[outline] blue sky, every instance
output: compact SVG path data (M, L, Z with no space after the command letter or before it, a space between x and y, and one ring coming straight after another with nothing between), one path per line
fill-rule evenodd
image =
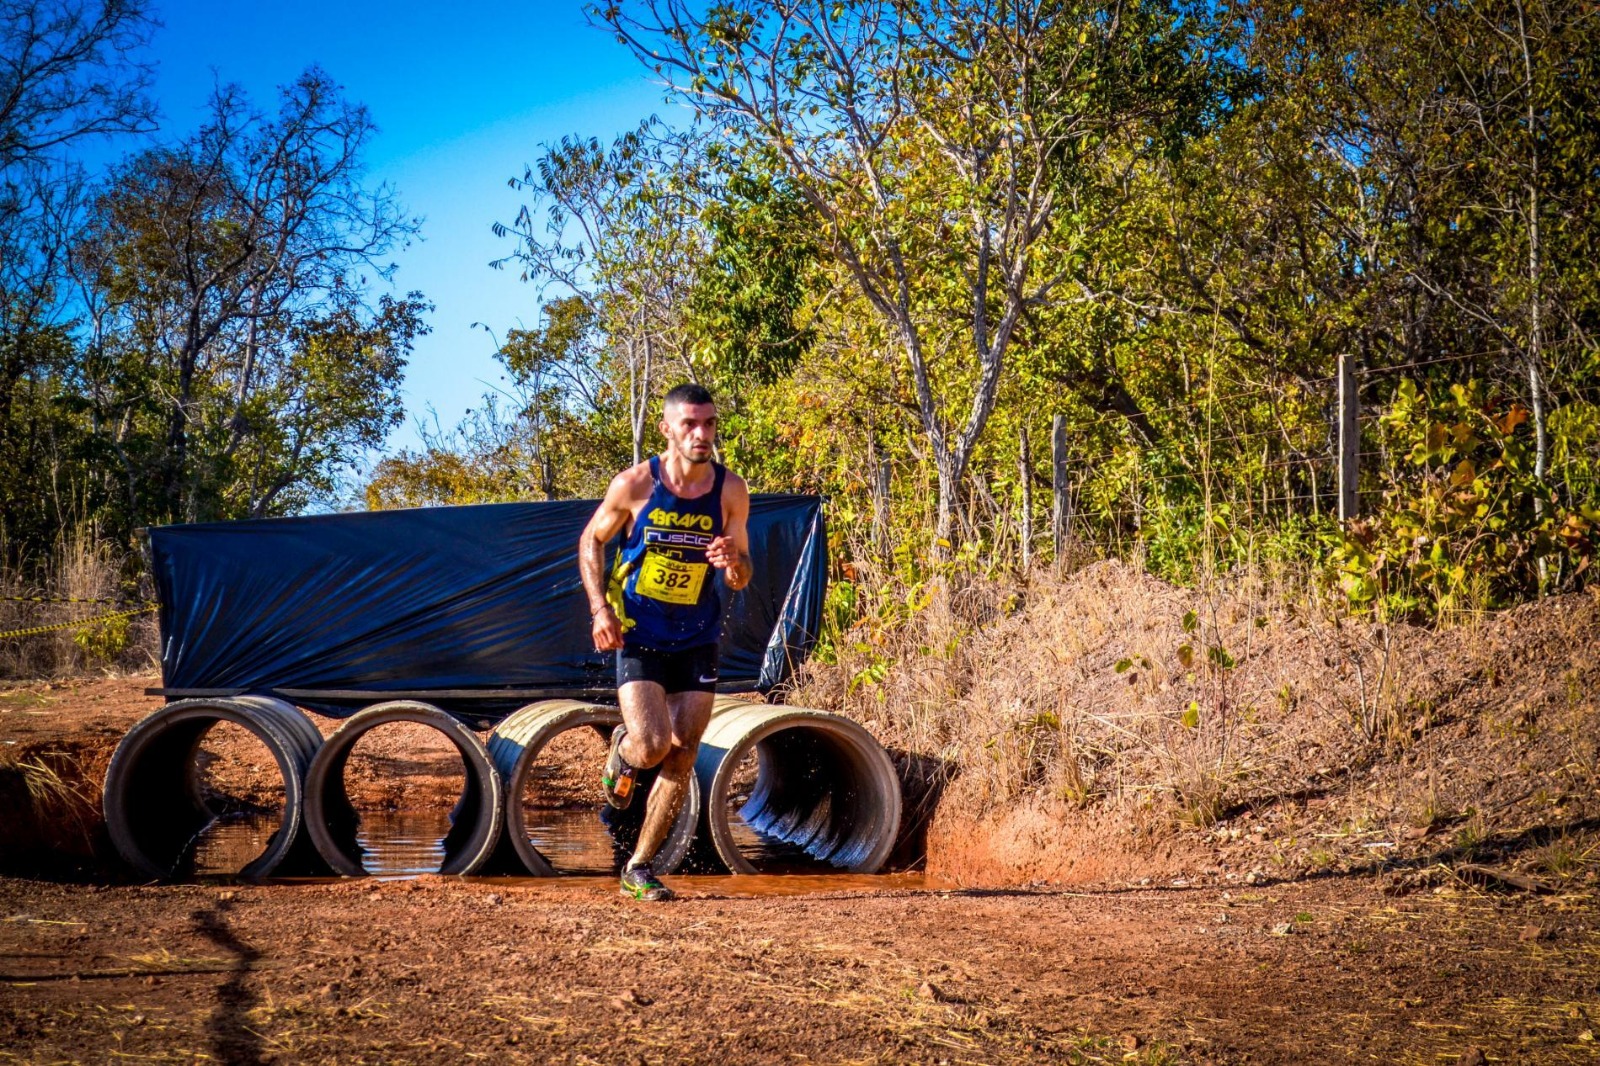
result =
M165 133L182 134L199 125L215 80L239 83L264 109L275 107L275 88L315 63L343 85L349 98L367 104L380 130L368 154L371 177L394 183L410 213L424 217L422 240L397 257L396 291L421 290L436 306L432 333L417 344L405 387L409 421L390 438L390 450L417 444L415 424L431 406L449 429L498 376L490 335L470 324L484 321L500 336L508 327L536 322L538 291L511 271L493 271L486 264L510 249L489 231L493 220L510 221L521 201L505 182L535 158L541 145L572 133L610 138L652 114L671 114L652 75L611 38L586 23L578 0L508 4L393 2L254 3L157 0L157 15L165 25L155 36L153 58L159 63L156 91Z

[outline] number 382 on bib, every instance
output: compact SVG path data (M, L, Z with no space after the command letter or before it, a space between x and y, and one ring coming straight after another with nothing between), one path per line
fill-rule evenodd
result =
M638 594L665 602L680 604L693 604L698 602L708 567L707 563L689 563L671 559L655 552L648 552L643 560L636 586Z

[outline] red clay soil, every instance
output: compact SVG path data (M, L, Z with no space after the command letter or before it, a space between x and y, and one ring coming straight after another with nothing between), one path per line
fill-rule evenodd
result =
M1600 1061L1600 802L1596 790L1599 599L1571 597L1509 613L1481 628L1395 637L1401 735L1366 750L1332 744L1241 794L1207 824L1179 824L1159 806L1071 805L1047 790L988 810L964 805L959 779L933 817L928 864L945 882L905 873L873 878L675 877L682 899L653 907L618 898L612 881L582 878L129 886L95 831L99 783L117 738L160 701L143 696L144 677L0 688L0 870L55 876L54 882L0 876L0 1064L147 1058L160 1061L523 1062L1305 1063L1591 1063ZM413 807L452 800L460 780L453 750L423 734L377 731L357 749L350 784L360 805ZM270 803L270 774L228 778L230 792ZM560 765L546 784L557 799L577 790L585 773ZM219 740L217 766L244 764L250 745L238 736ZM562 762L593 761L596 738L573 738ZM1127 689L1108 646L1102 673ZM1329 669L1326 690L1353 683Z
M680 878L680 901L649 906L617 898L610 880L367 882L103 888L0 879L0 1061L448 1062L733 1063L799 1062L1054 1063L1587 1063L1596 1061L1600 994L1600 910L1592 894L1503 897L1462 885L1392 900L1369 878L1335 877L1246 890L1205 887L977 890L908 889L903 879Z

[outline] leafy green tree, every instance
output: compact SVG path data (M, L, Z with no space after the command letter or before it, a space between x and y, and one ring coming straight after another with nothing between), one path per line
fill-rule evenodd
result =
M153 130L154 108L147 96L152 70L141 54L155 25L145 3L116 0L100 3L71 0L0 0L0 501L0 545L9 557L50 548L68 523L82 519L83 500L50 496L48 472L59 473L74 457L72 414L53 402L55 387L72 360L70 313L63 279L67 250L82 221L86 179L71 153L89 140Z
M700 341L696 360L714 376L720 392L736 391L749 384L767 385L788 375L814 339L814 331L803 318L820 252L815 237L815 218L801 197L768 170L740 169L726 177L701 213L712 244L690 295L690 310Z
M1120 4L991 3L980 0L724 3L705 10L678 0L648 0L640 4L603 4L591 12L717 128L768 156L816 219L825 245L893 337L909 372L924 437L938 474L937 537L951 536L965 473L993 412L1013 339L1027 309L1048 304L1074 277L1075 262L1049 254L1046 237L1059 214L1074 210L1073 195L1098 176L1097 162L1115 145L1136 146L1144 135L1137 123L1165 94L1140 91L1144 73L1116 58L1122 49L1140 47Z
M514 252L491 265L522 264L522 277L577 300L606 343L587 353L596 357L595 373L624 396L634 463L642 460L646 435L663 378L674 362L692 379L695 372L685 311L705 244L697 221L698 143L691 134L670 132L652 120L605 147L597 139L568 137L546 150L512 185L533 196L510 224L495 223L495 234L516 240Z
M544 304L543 325L530 330L510 330L497 355L509 374L510 397L517 405L521 434L526 440L544 498L601 494L613 473L627 462L635 441L629 395L614 375L618 364L606 354L608 339L586 301L569 295Z
M1454 214L1436 233L1449 229L1458 268L1436 283L1435 292L1458 309L1490 346L1502 349L1524 378L1534 440L1533 476L1542 483L1550 473L1549 412L1573 374L1592 361L1597 290L1593 266L1600 244L1594 205L1599 178L1592 164L1600 145L1600 84L1592 57L1600 47L1600 22L1591 6L1559 0L1511 0L1428 11L1418 20L1432 58L1472 56L1472 62L1444 62L1437 67L1437 90L1444 98L1450 151L1458 166L1439 183Z
M86 398L94 449L115 457L128 523L265 515L303 502L401 418L398 385L410 343L423 331L426 302L417 294L367 307L362 271L390 272L382 257L416 231L386 186L367 186L361 156L374 128L364 108L344 100L327 75L313 69L284 90L277 115L260 113L233 87L219 90L207 125L187 139L131 158L98 197L73 263L88 327L82 364L74 369L78 395Z

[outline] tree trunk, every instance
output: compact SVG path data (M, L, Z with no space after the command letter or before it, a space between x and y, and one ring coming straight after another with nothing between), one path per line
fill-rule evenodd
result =
M934 450L937 484L937 501L934 554L936 558L943 559L948 557L952 547L961 472L954 455L941 444L934 444Z
M643 443L650 398L650 384L653 362L653 339L647 332L643 338L643 355L642 362L638 360L636 343L633 347L634 358L630 361L630 377L632 381L630 392L633 462L635 466L643 461Z
M167 454L163 484L163 500L170 518L194 522L197 516L193 512L191 494L184 491L188 466L188 447L187 430L198 350L192 338L198 334L198 311L196 309L189 333L180 351L176 394L172 396L167 438Z
M1542 491L1548 472L1549 450L1546 401L1543 376L1541 281L1540 205L1538 192L1540 166L1535 84L1523 4L1517 3L1519 41L1525 76L1527 134L1530 141L1529 178L1527 185L1527 215L1529 302L1529 330L1526 362L1536 448L1534 473ZM1541 596L1549 583L1548 559L1542 555L1537 562ZM1535 498L1535 512L1542 519L1546 513L1545 499L1541 495Z
M242 442L247 428L244 408L249 396L259 352L259 334L261 319L261 286L259 282L252 288L248 327L242 366L235 392L235 408L230 420L230 441L224 453L231 455Z

